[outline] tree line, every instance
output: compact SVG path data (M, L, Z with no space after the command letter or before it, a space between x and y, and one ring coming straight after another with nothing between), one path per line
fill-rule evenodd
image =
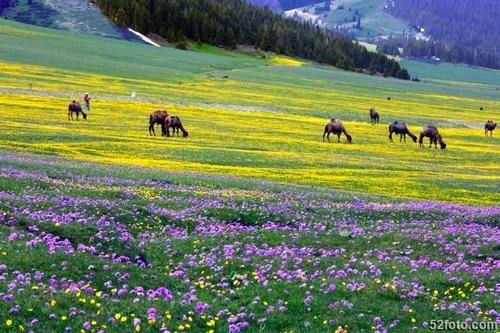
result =
M285 18L266 8L259 8L243 0L92 0L105 14L120 26L129 27L144 34L157 33L170 42L182 42L186 39L234 49L237 45L251 45L266 51L271 51L279 54L307 59L352 71L375 73L407 80L410 76L406 69L401 68L398 62L383 55L367 51L365 47L351 41L348 37L325 31L306 22L299 22L290 18Z
M387 13L406 20L416 27L425 29L425 34L430 35L433 41L416 41L408 39L395 39L390 42L404 48L405 55L416 56L436 56L447 61L458 62L495 68L500 68L500 26L499 22L500 14L499 0L400 0L388 2Z
M473 48L454 43L446 43L430 40L417 40L407 37L392 37L378 44L377 51L385 54L394 55L401 55L407 57L428 57L426 58L436 57L443 61L455 63L461 63L497 69L500 69L500 57L494 52L490 50L481 48Z

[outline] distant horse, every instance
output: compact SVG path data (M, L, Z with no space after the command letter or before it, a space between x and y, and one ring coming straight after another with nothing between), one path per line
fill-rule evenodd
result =
M493 120L488 120L485 125L485 135L487 136L488 131L490 132L490 136L492 136L492 133L495 129L497 125L497 124L492 121Z
M183 137L187 137L188 133L184 128L180 119L178 116L168 116L165 120L164 126L166 131L166 136L170 138L170 134L169 129L172 128L172 136L174 136L176 132L178 137L179 135L179 130L183 132Z
M430 138L430 144L429 148L431 148L433 143L434 143L436 150L438 141L442 149L445 149L447 145L446 144L442 139L442 138L438 130L435 126L430 125L425 127L421 130L419 141L420 147L423 147L423 138L426 137Z
M81 106L77 101L73 100L72 102L68 104L68 120L74 120L73 115L75 112L76 114L76 121L79 121L79 116L81 112L82 115L84 120L88 119L87 118L87 114L83 111Z
M392 137L393 133L400 135L400 142L404 139L405 144L406 142L406 135L410 136L416 144L417 138L414 134L410 132L405 122L401 122L395 121L395 122L389 125L389 138L392 142L393 141Z
M378 124L379 122L380 117L379 114L375 108L371 108L370 111L371 124L374 125Z
M348 143L352 143L352 138L341 121L337 119L331 119L329 123L325 125L323 137L323 143L325 140L325 134L327 138L330 143L330 139L329 137L333 132L333 134L338 136L338 141L340 144L340 138L341 134L345 135Z
M161 110L157 110L150 114L149 127L149 132L150 136L152 135L156 136L155 131L155 125L157 124L161 126L162 136L166 136L165 125L165 119L169 116L167 111Z

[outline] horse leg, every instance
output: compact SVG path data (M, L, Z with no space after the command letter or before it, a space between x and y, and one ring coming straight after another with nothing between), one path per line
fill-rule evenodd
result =
M341 134L339 134L341 133L337 134L338 138L338 143L342 142L340 140Z
M406 143L406 133L403 133L404 143Z

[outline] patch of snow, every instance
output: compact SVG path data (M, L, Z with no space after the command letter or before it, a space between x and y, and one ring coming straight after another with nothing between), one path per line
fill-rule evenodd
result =
M133 30L130 28L128 28L128 32L129 31L140 38L141 39L145 42L152 45L156 47L161 47L161 46L153 41L149 38L138 32Z

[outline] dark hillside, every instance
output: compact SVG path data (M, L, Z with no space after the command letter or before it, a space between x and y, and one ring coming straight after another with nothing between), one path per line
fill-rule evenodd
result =
M496 68L500 68L500 54L499 50L500 40L500 2L495 0L398 0L388 2L387 12L397 17L401 18L418 27L425 29L425 33L431 36L433 42L429 43L421 42L408 44L408 51L412 56L435 55L449 61L462 62Z

